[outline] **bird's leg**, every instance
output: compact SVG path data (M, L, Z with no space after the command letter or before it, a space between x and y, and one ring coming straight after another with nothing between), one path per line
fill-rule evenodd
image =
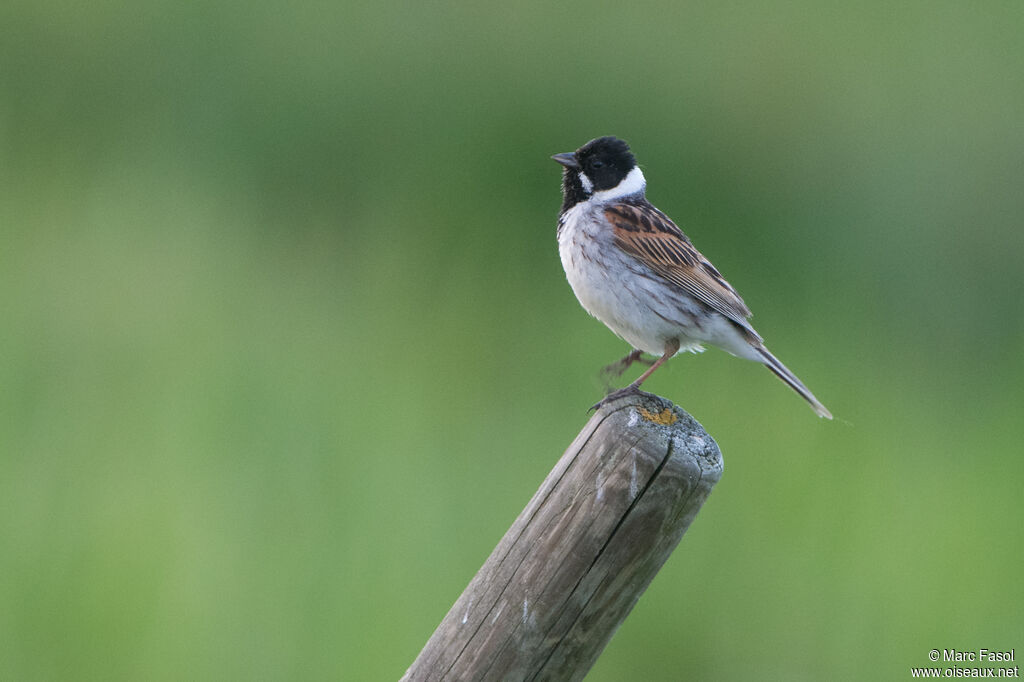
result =
M603 368L600 372L600 376L605 386L606 393L611 390L611 382L616 378L620 376L635 362L640 362L649 366L653 364L654 360L643 358L643 352L639 350L633 350L623 358Z
M595 410L607 403L627 395L638 393L642 393L639 388L645 380L664 363L678 352L680 345L679 340L672 340L666 343L665 353L659 358L636 380L626 387L608 394L590 409ZM626 359L632 356L632 352Z

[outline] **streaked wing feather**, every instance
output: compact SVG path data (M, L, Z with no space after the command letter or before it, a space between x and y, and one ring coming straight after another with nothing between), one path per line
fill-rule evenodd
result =
M642 262L663 278L748 330L754 332L747 322L751 312L738 294L692 244L682 231L663 213L648 202L644 201L639 203L617 203L606 208L604 214L615 230L615 242L620 249Z

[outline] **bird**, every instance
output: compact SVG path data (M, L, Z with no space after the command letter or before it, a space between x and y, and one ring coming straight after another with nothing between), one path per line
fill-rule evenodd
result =
M701 352L705 343L741 358L761 363L802 397L818 416L832 420L832 414L794 374L766 348L762 338L749 323L751 312L737 292L671 219L646 199L646 179L626 141L607 135L591 140L575 151L556 154L550 157L562 166L562 202L557 225L558 252L568 281L582 307L634 348L628 355L602 370L606 376L619 376L646 353L657 358L636 380L624 388L607 394L594 408L631 393L642 393L639 386L670 358L684 351Z

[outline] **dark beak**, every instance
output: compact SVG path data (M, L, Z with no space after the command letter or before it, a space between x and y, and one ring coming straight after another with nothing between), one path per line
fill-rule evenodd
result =
M571 169L578 169L579 165L576 160L574 152L567 152L553 155L551 158L561 165Z

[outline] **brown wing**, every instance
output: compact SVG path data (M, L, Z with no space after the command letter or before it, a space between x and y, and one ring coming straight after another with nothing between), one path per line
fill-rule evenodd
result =
M663 213L648 202L644 201L639 203L622 203L611 205L603 213L614 229L617 246L646 265L663 278L748 330L753 331L746 320L752 314L739 295L724 279L714 266L700 254L681 230Z

